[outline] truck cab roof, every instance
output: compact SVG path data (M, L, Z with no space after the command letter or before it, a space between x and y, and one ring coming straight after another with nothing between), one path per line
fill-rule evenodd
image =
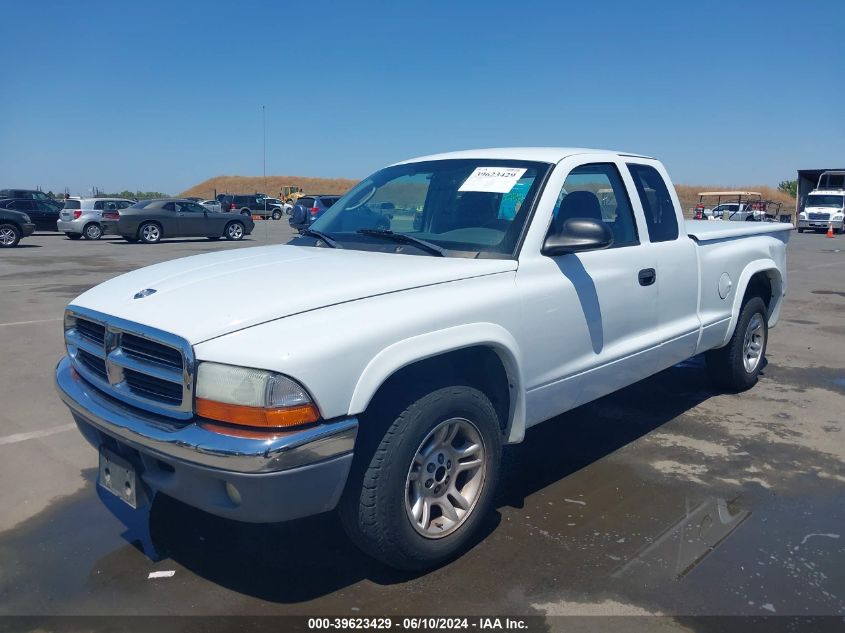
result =
M507 147L464 150L423 156L396 163L397 165L418 162L437 160L460 159L500 159L534 161L555 164L568 157L579 154L607 154L616 157L633 157L653 160L653 158L645 155L617 151L613 150L565 147Z

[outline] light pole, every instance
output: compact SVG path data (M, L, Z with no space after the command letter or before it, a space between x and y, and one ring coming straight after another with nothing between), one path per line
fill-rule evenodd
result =
M264 194L264 220L267 221L267 200L266 193L267 195L266 176L266 106L262 104L262 116L263 138L263 188L265 189Z

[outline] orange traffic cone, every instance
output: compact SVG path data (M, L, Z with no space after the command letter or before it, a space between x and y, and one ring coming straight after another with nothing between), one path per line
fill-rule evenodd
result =
M835 237L834 236L833 228L832 226L832 222L829 222L828 231L827 229L826 237L831 238Z

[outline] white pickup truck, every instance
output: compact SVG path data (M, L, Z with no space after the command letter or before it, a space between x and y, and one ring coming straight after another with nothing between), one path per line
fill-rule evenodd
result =
M768 331L777 322L785 290L785 249L792 226L778 223L684 222L675 191L660 161L638 155L585 149L515 148L457 152L420 158L390 166L361 181L291 244L217 252L162 263L122 275L84 293L69 304L63 324L67 355L57 366L55 384L85 437L100 451L99 485L137 508L161 492L213 514L249 522L275 522L338 509L349 535L365 551L391 565L406 569L434 566L462 549L491 506L503 444L520 442L528 428L705 351L709 374L719 386L738 391L754 386L764 358Z

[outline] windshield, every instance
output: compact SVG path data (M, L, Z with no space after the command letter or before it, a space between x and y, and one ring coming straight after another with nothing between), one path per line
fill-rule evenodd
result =
M819 207L842 208L845 201L845 196L841 195L828 195L812 194L807 197L805 207Z
M327 234L347 248L404 252L406 247L414 254L420 254L420 249L407 244L400 248L374 235L361 234L362 230L370 233L374 230L410 236L445 248L449 254L476 256L486 253L509 256L513 254L542 181L551 164L508 160L455 159L413 163L388 167L367 178L342 197L312 225L313 229Z

